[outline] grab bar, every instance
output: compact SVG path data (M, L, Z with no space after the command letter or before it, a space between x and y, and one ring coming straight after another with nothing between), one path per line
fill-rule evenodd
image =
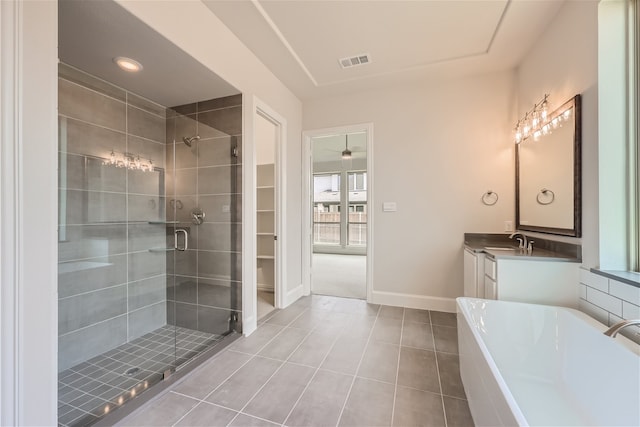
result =
M181 251L186 251L188 248L188 234L187 230L183 229L176 229L174 232L174 246L176 250ZM180 248L178 245L178 233L181 233L180 232L184 233L184 247Z

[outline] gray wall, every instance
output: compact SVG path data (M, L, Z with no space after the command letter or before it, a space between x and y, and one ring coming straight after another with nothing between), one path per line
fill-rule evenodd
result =
M168 322L179 326L222 335L229 330L229 317L236 311L240 320L241 300L241 255L242 210L241 201L242 179L242 95L236 95L175 107L169 110L167 121L167 219L178 221L176 227L185 229L190 233L189 249L183 252L178 251L167 254L167 314ZM196 206L205 212L204 224L196 225L191 221L191 212ZM181 141L184 136L190 137L198 134L201 140L193 141L191 148ZM238 158L231 155L233 146L238 148ZM173 232L168 226L168 235L172 240Z
M166 324L166 257L164 252L150 252L148 249L166 246L164 224L150 223L165 220L164 175L166 108L65 65L59 64L59 148L60 152L59 193L59 369L63 370ZM156 169L152 172L134 171L103 164L113 150L119 156L128 153L139 155L143 161L152 160Z

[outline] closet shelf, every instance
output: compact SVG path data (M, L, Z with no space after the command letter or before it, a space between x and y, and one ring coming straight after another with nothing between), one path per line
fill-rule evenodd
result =
M272 255L259 255L258 254L257 259L270 260L272 260L276 258Z
M272 186L258 186L255 188L260 189L273 189L276 187Z
M255 212L262 213L271 213L276 212L272 209L268 209L268 210L263 209L259 209Z
M259 236L274 236L275 233L271 232L257 232L259 233L255 233Z

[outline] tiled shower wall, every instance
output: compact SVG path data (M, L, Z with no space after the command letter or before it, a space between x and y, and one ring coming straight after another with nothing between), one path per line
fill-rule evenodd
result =
M166 225L154 223L165 220L164 180L166 108L61 63L59 69L59 153L60 157L59 188L59 369L63 370L166 324L166 253L148 251L166 245ZM113 150L117 157L129 152L145 161L152 160L156 169L152 172L135 171L103 164Z
M188 250L168 253L167 298L167 320L179 326L220 335L230 329L229 318L236 317L240 321L241 299L241 248L242 132L242 95L236 95L175 107L169 110L167 121L167 218L178 222L176 227L186 229L190 236ZM193 224L191 212L196 208L201 209L205 215L203 224ZM196 135L201 137L189 147L183 141L183 137L192 137ZM240 331L240 324L230 326ZM175 157L172 143L175 138Z
M640 288L593 273L581 267L580 273L579 296L579 309L588 314L605 325L610 326L624 319L640 319ZM630 326L619 332L640 345L640 327Z

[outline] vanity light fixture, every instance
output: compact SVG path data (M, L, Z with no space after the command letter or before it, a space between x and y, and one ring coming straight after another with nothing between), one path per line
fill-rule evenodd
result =
M117 64L122 70L129 72L140 72L143 68L142 64L130 58L120 56L113 58L113 62Z
M548 100L549 94L545 94L542 100L538 103L534 104L533 108L525 113L524 117L519 120L516 125L514 138L516 145L533 136L533 141L538 141L540 137L550 134L555 129L562 126L562 122L567 121L571 115L571 108L561 112L556 111L551 114L548 109Z

